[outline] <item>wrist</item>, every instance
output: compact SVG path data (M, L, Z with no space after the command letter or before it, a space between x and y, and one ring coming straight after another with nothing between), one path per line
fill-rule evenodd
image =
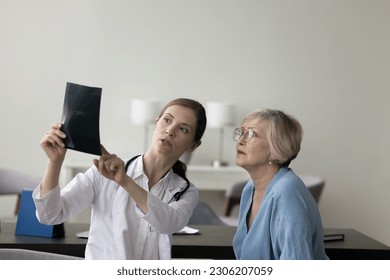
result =
M129 187L130 189L131 184L133 181L129 176L125 175L120 181L121 182L118 182L119 185L123 187L123 188L127 190Z
M54 161L49 159L47 164L50 169L61 169L63 162L63 160L54 160Z

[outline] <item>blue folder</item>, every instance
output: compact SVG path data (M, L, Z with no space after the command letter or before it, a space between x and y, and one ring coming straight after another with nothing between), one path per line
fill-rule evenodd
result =
M38 220L36 216L36 208L32 196L32 190L23 190L21 195L21 199L19 208L15 234L18 235L34 236L51 238L56 237L64 237L64 224L55 225L51 225L41 224Z

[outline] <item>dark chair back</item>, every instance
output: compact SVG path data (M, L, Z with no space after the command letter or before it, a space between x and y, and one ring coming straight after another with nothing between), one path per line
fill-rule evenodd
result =
M213 210L209 205L202 201L199 201L195 209L194 210L193 214L189 221L188 225L226 225Z

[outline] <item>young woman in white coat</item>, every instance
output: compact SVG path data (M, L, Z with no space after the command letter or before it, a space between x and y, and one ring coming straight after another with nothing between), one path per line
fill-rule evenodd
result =
M59 185L60 170L66 154L63 140L66 136L60 129L62 124L54 124L42 139L40 143L48 158L47 166L42 182L33 192L33 196L39 221L46 224L59 224L92 205L90 228L85 254L85 259L171 259L171 235L186 226L198 201L199 195L198 190L185 176L186 166L179 159L184 152L192 152L200 145L207 121L204 107L198 102L192 99L180 98L170 102L165 106L156 120L150 148L144 154L125 161L102 148L102 154L86 172L78 174L68 185L61 189Z

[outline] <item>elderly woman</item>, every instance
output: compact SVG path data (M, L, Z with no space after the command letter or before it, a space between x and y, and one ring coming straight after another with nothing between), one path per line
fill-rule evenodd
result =
M233 138L236 142L236 164L246 170L249 174L251 179L244 188L241 199L238 226L233 241L233 247L237 259L265 259L269 260L288 259L328 259L324 249L323 236L323 228L316 202L300 178L289 168L289 164L299 154L303 132L300 124L295 118L278 110L260 109L249 113L243 120L240 128L236 128L233 133Z

